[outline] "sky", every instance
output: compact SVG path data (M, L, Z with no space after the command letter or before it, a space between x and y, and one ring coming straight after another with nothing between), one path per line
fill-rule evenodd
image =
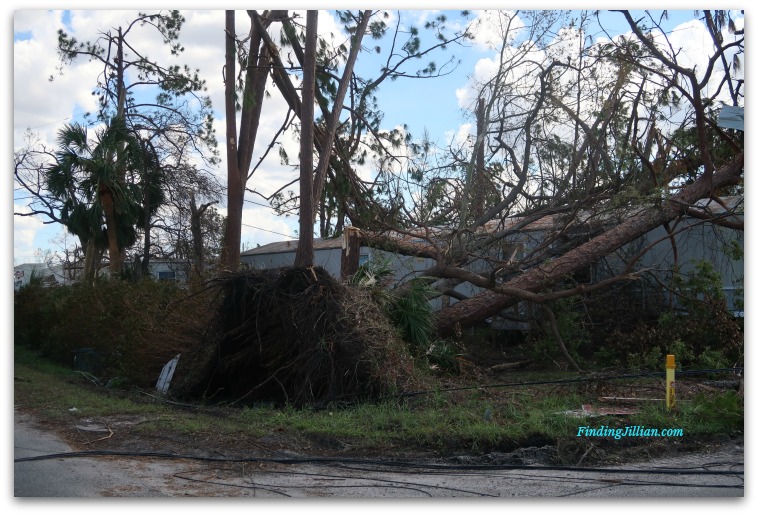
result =
M9 14L14 30L13 66L13 149L24 145L24 135L29 128L50 146L54 146L55 134L64 123L80 120L82 112L95 110L95 98L90 94L99 70L96 64L80 60L57 74L56 31L61 28L81 40L92 40L97 30L115 28L137 13L111 10L65 12L30 8L25 3ZM439 64L453 58L462 62L446 76L433 79L401 79L383 84L379 91L379 102L385 114L383 128L388 130L403 124L417 137L427 130L432 139L442 144L449 139L470 132L472 122L468 109L474 97L470 78L482 73L494 56L493 51L485 46L486 30L480 30L475 41L465 47L452 46L446 52L435 55L434 60ZM225 184L223 89L221 67L223 63L223 11L185 10L181 41L186 50L176 62L198 69L206 81L216 114L216 128L222 162L214 172ZM45 225L41 219L14 216L13 221L13 264L39 261L48 252L62 253L63 247L73 245L77 240L58 225ZM242 248L249 248L275 241L297 238L297 217L276 217L261 197L248 192L243 217ZM265 195L269 195L295 177L297 172L269 158L247 185ZM264 142L278 129L285 103L274 89L270 98L265 101L259 141ZM364 52L359 56L357 72L376 77L382 56ZM434 11L415 9L402 11L402 25L420 25L438 13ZM319 33L334 34L341 42L340 29L331 11L320 11ZM606 28L625 31L627 27L620 14L608 14L604 20ZM152 58L167 59L167 53L158 40L145 43ZM674 26L692 17L692 9L672 13L670 24ZM14 192L14 210L23 212L25 208L23 192ZM284 142L290 156L297 156L297 139L288 137ZM247 17L242 12L237 18L238 33L247 29ZM448 13L451 25L465 23L451 7ZM259 143L253 159L254 164L265 145ZM369 176L372 170L368 164L360 173ZM398 15L392 11L391 23ZM480 15L474 10L472 18ZM223 199L220 211L224 214Z

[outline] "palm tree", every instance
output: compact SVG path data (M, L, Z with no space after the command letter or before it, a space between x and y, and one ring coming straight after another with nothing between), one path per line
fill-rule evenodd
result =
M94 140L89 140L87 128L77 123L65 125L58 133L59 150L56 154L56 164L48 168L46 175L47 187L52 194L63 200L64 208L61 214L68 230L79 237L86 250L86 256L108 246L111 276L116 276L121 273L123 262L123 249L137 241L136 226L140 210L138 186L126 182L126 169L142 170L145 156L137 137L128 131L120 119L114 118L104 127L96 131ZM85 275L94 274L93 264L85 263Z

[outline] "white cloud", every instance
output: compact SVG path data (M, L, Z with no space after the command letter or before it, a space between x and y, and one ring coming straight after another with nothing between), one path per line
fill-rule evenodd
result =
M474 137L474 126L470 123L465 123L460 125L457 131L453 132L452 131L447 133L448 139L447 143L455 148L466 146L470 143L470 138Z
M84 110L94 108L95 102L89 91L82 88L82 77L91 72L96 73L92 65L81 65L69 70L65 76L56 78L52 83L48 80L51 75L56 75L57 61L56 52L52 51L57 43L56 30L62 27L57 13L42 12L38 17L38 25L31 27L32 38L14 42L14 140L18 142L26 128L38 128L43 139L52 142L60 123L72 116L75 104L79 104ZM16 18L24 28L28 25L32 16L28 11Z
M15 216L13 236L14 256L19 256L19 258L31 261L33 253L37 248L35 245L35 237L37 233L45 227L41 220L31 216ZM29 209L25 206L14 203L14 212L24 213L28 213Z
M22 38L14 43L14 147L25 144L23 136L26 128L33 128L39 133L41 142L50 147L54 147L56 133L65 121L71 121L76 114L97 109L96 98L90 94L103 67L81 58L63 68L63 75L57 74L58 60L55 50L57 43L57 30L62 28L79 41L94 41L99 31L123 27L137 15L137 11L113 10L70 11L69 26L64 26L62 11L27 10L15 12L14 31L22 34ZM221 163L212 171L222 184L226 184L226 174L223 66L224 62L224 10L183 11L186 20L179 38L186 50L177 57L171 57L167 48L153 31L135 27L130 35L130 42L149 57L163 63L186 64L193 70L198 69L207 86L206 94L210 97L216 112L214 123L219 144ZM254 167L281 125L288 106L269 80L268 89L270 96L265 100L253 162ZM292 169L279 163L278 149L274 148L248 185L268 195L296 176ZM34 249L34 234L44 226L32 217L13 217L17 249ZM293 230L285 223L274 220L269 209L255 210L254 220L263 228L291 235ZM319 20L319 33L332 34L341 42L345 39L333 17L323 10ZM291 131L280 140L293 161L297 161L299 143ZM249 31L250 21L245 11L238 11L237 32L243 36ZM256 241L272 241L283 237L262 231L252 232ZM48 80L51 74L56 76L52 82Z
M480 93L480 85L489 81L497 72L499 68L498 62L494 58L486 57L478 60L474 66L474 70L465 86L456 89L456 97L458 101L458 106L463 109L473 109Z
M48 76L56 74L58 59L56 54L57 30L62 27L81 41L93 40L99 30L106 30L123 25L136 15L138 11L115 10L71 11L70 26L64 26L63 11L15 10L14 31L23 33L23 39L14 42L13 58L14 92L14 145L22 144L23 131L28 127L35 128L50 146L60 125L80 111L94 110L97 102L90 92L102 68L97 64L80 60L65 67L63 75L49 83ZM220 10L193 10L182 12L186 19L180 39L186 49L178 58L171 58L159 38L149 30L135 29L135 47L146 48L148 56L159 61L186 64L192 69L199 69L216 112L215 123L222 161L214 171L222 183L226 184L223 64L224 60L224 12ZM459 108L470 109L478 96L478 87L493 76L498 62L493 45L503 40L504 21L513 20L507 41L519 41L524 38L523 21L508 11L475 11L477 26L473 43L482 58L462 64L471 68L470 80L455 90ZM287 107L278 90L269 83L255 151L253 166L265 151L270 140L279 129ZM275 147L252 178L248 186L268 195L297 176L297 171L279 163L278 151ZM671 34L671 41L684 48L680 58L702 65L708 40L702 37L702 25L694 38L683 24ZM297 224L296 218L276 219L267 208L250 208L246 205L245 222L271 231L292 234ZM23 244L34 245L32 233L43 226L29 218L16 217L14 225L14 249ZM334 34L336 41L342 43L345 37L337 20L326 11L320 11L319 30L320 34ZM285 239L276 234L252 230L244 233L254 244ZM296 136L290 132L282 138L282 144L294 163L300 147ZM462 142L473 130L469 123L448 132L451 141ZM249 19L245 11L237 11L237 31L241 36L249 32ZM419 10L408 13L416 24L436 16L437 12ZM371 175L370 164L358 170L363 179ZM397 13L388 10L390 27L394 26ZM261 201L259 197L248 194L248 200ZM417 86L408 82L409 93ZM418 87L431 87L426 83Z
M251 248L257 245L263 245L268 243L293 239L298 239L295 235L295 231L298 225L298 217L278 218L271 217L270 211L262 207L255 206L243 209L242 226L242 241L244 246Z
M509 44L518 37L524 27L524 23L515 11L503 10L483 10L481 11L475 11L476 17L471 24L474 44L481 50L497 50L505 40Z

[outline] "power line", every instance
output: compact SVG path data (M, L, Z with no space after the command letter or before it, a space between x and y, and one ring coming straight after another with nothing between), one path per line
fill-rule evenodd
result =
M242 223L241 225L261 230L275 234L292 238L296 238L296 236L290 235L285 234L254 226ZM244 199L244 203L245 202L273 209L270 205L263 204L250 200ZM314 236L318 237L318 235L314 230Z
M111 456L120 457L144 457L175 460L191 460L205 462L230 463L255 462L280 464L284 465L313 464L329 465L334 464L383 466L391 469L402 470L415 469L449 471L493 471L514 470L576 472L589 472L601 474L630 474L712 476L723 476L744 474L744 470L719 470L688 467L683 468L675 467L615 468L553 465L499 464L459 464L396 460L387 460L367 458L316 456L282 457L258 456L211 456L175 453L142 451L94 450L85 450L15 458L14 463L56 459ZM727 464L745 467L743 462L731 462Z
M270 205L263 204L261 203L246 199L244 199L244 203L245 202L268 208L272 209L274 208Z
M279 235L291 238L295 238L295 236L290 235L270 230L255 226L249 225L250 224L241 223L241 225L252 228Z
M13 132L24 132L28 130L35 130L44 127L56 124L63 122L72 118L71 116L70 116L63 119L52 122L34 127L27 127L23 129L17 129Z

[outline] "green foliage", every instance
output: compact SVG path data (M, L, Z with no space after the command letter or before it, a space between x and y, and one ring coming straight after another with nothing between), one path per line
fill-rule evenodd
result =
M583 349L590 341L590 333L585 324L585 317L581 307L581 298L567 298L557 301L553 307L558 331L568 351L576 361L579 357ZM543 327L530 336L533 340L530 350L532 359L541 362L563 361L565 359L553 334L546 321Z
M634 370L661 370L665 364L665 357L659 346L655 345L646 352L632 353L628 353L626 360L627 365ZM677 366L681 366L680 361Z
M393 271L391 267L391 262L389 258L378 259L376 258L367 261L359 266L356 272L352 277L350 281L352 285L360 287L370 287L377 286L384 287L392 277Z
M665 364L666 356L670 354L675 356L677 370L682 370L683 362L688 368L703 369L718 369L731 367L732 365L722 351L714 350L707 346L701 351L697 353L682 340L674 340L669 345L663 346L655 345L645 351L627 354L626 364L634 370L662 370Z
M672 286L679 292L679 296L682 304L685 309L697 312L702 309L704 305L724 302L723 284L721 275L715 268L711 262L702 260L695 263L694 268L694 272L685 277L678 274L675 275Z
M697 357L697 366L702 369L718 369L731 367L733 365L723 353L717 350L712 349L708 346L706 346Z
M436 340L431 344L426 352L426 358L431 368L440 370L444 372L458 373L460 369L458 358L461 354L460 349L457 348L455 344L447 340Z
M669 411L663 404L651 405L646 405L639 414L632 416L628 424L638 424L650 427L679 427L684 429L685 437L696 437L700 435L723 435L742 431L744 426L744 401L735 390L722 393L714 394L697 393L693 398L685 400L678 400L675 410Z
M28 283L14 293L14 340L16 344L31 346L36 346L45 339L49 329L49 312L53 307L49 295L51 291L44 288L38 279L33 280L34 274Z
M427 286L424 278L417 278L410 281L399 295L399 289L388 288L393 275L390 259L374 259L362 264L351 279L351 285L369 289L374 299L400 333L401 337L409 344L411 351L415 357L426 357L429 363L445 370L455 370L457 365L454 358L456 353L451 344L433 339L435 313L427 298L434 291Z
M673 282L679 293L678 299L683 311L665 311L654 322L640 321L633 331L615 333L607 346L614 348L622 363L636 369L660 369L666 354L675 354L679 368L722 368L738 364L743 360L744 334L739 322L735 320L727 308L720 276L710 262L698 262L693 273L687 277L677 277Z
M157 154L125 127L123 119L113 118L103 128L96 131L92 140L87 128L77 123L65 125L58 133L58 148L53 165L45 169L44 176L45 186L53 197L61 203L60 220L71 233L79 237L82 243L93 241L98 248L105 249L108 243L102 227L105 219L103 200L106 195L112 198L114 209L114 228L119 249L133 245L137 238L137 228L145 228L145 213L153 214L166 201L163 189L165 181L158 162ZM140 179L139 183L126 181L126 170L132 170ZM143 204L143 199L151 199Z
M744 423L744 404L743 400L736 391L729 391L722 395L709 397L703 394L698 394L694 400L691 410L693 415L700 419L709 421L713 426L709 430L723 432L732 430L736 427L741 427Z
M727 257L733 261L739 261L744 259L744 252L743 245L741 241L735 238L727 240L724 244L722 250Z
M389 310L389 316L394 325L399 328L404 339L410 343L412 351L417 351L428 348L434 329L434 312L426 296L430 293L430 288L421 280L412 280L409 290L403 295L395 297Z
M98 281L93 285L83 283L57 288L31 287L16 293L14 300L15 344L27 346L60 363L73 365L77 349L92 349L100 366L93 372L103 380L122 378L139 385L154 384L164 364L197 340L207 318L207 305L200 301L201 296L185 300L186 292L172 282L145 280L138 283L115 280Z
M354 453L375 452L380 449L424 446L427 450L441 452L507 452L524 446L547 445L570 448L577 443L577 427L587 422L562 414L588 401L587 393L571 388L551 385L495 390L480 389L454 393L441 391L425 396L317 410L289 406L279 409L263 404L242 409L221 407L186 409L159 402L148 396L92 388L90 382L79 378L67 367L56 366L29 349L16 346L14 354L14 401L19 408L33 410L49 423L72 423L72 419L117 416L150 419L130 429L138 437L166 439L166 435L191 436L193 441L200 439L217 448L245 445L265 435L276 435L286 441L308 443L308 439L337 439L349 445ZM685 440L695 444L699 435L708 437L738 433L744 429L744 402L738 394L730 392L678 398L677 409L668 412L662 403L646 403L639 414L623 418L585 419L609 426L642 425L650 428L678 427L684 430ZM625 446L670 445L669 440L625 439ZM608 452L618 447L604 438L592 443ZM574 455L573 465L586 453L584 448ZM650 378L648 385L655 388L659 381ZM78 408L75 414L67 410L72 407ZM522 375L516 381L527 379Z

